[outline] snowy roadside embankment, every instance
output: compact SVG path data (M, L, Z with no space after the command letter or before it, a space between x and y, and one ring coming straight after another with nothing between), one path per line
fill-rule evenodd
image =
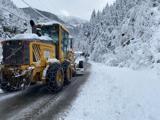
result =
M108 67L102 64L92 63L91 74L88 81L73 104L70 110L67 114L66 120L160 120L160 85L160 81L158 77L156 72L152 70L134 71L130 69L124 68L118 68Z

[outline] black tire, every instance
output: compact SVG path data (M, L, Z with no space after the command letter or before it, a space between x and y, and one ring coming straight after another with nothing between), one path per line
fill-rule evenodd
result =
M8 81L7 83L5 79L4 81L2 70L0 73L0 88L5 92L13 92L14 90L8 83Z
M9 84L5 82L1 82L0 87L4 92L14 92L15 91L12 87L8 85Z
M64 81L63 69L61 65L58 63L54 63L50 65L47 71L46 77L47 79L47 86L48 90L54 93L61 91L63 89ZM60 73L61 73L61 83L58 79L57 81L57 74Z
M10 82L8 82L5 80L3 80L2 82L1 80L0 87L4 92L11 92L24 90L30 86L30 82L22 82L16 83L19 85L15 86L12 86ZM22 85L23 85L23 86L22 87Z
M65 84L70 84L72 79L72 70L70 62L66 61L64 61L62 65L63 66L64 74L64 80Z

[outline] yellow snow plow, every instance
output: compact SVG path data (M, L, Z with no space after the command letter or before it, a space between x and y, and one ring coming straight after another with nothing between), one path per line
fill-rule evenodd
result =
M35 25L34 21L31 21L32 30L32 34L20 34L10 39L6 40L2 42L2 49L3 51L2 56L3 56L1 72L0 86L3 91L9 92L17 90L22 90L28 87L32 84L41 83L47 85L47 87L51 92L55 92L59 91L63 88L64 84L68 84L71 82L72 76L75 72L74 54L72 46L72 39L69 39L69 32L64 26L59 23L55 22L47 23L43 23Z

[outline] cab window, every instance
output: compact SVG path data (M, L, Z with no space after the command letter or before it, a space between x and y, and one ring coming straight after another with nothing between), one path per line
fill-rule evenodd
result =
M54 42L57 43L59 39L59 30L58 26L47 26L46 28L46 26L42 28L42 35L47 36L53 39Z
M45 50L44 53L44 58L48 60L50 57L50 51L49 50Z
M65 54L66 52L67 54L69 43L69 36L67 32L63 32L62 35L62 48Z

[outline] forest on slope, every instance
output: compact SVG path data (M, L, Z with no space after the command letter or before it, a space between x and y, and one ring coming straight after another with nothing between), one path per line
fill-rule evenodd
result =
M101 62L111 66L128 67L137 68L148 67L152 67L160 63L160 36L159 38L160 30L160 0L116 0L114 4L109 6L107 3L106 7L101 11L93 11L90 22L83 25L78 36L79 41L76 45L78 49L84 50L86 52L90 53L91 59L97 62Z
M18 33L22 33L26 31L29 26L28 25L29 21L28 23L27 19L31 18L21 10L15 6L13 2L10 0L0 0L0 37L1 39L8 38Z

